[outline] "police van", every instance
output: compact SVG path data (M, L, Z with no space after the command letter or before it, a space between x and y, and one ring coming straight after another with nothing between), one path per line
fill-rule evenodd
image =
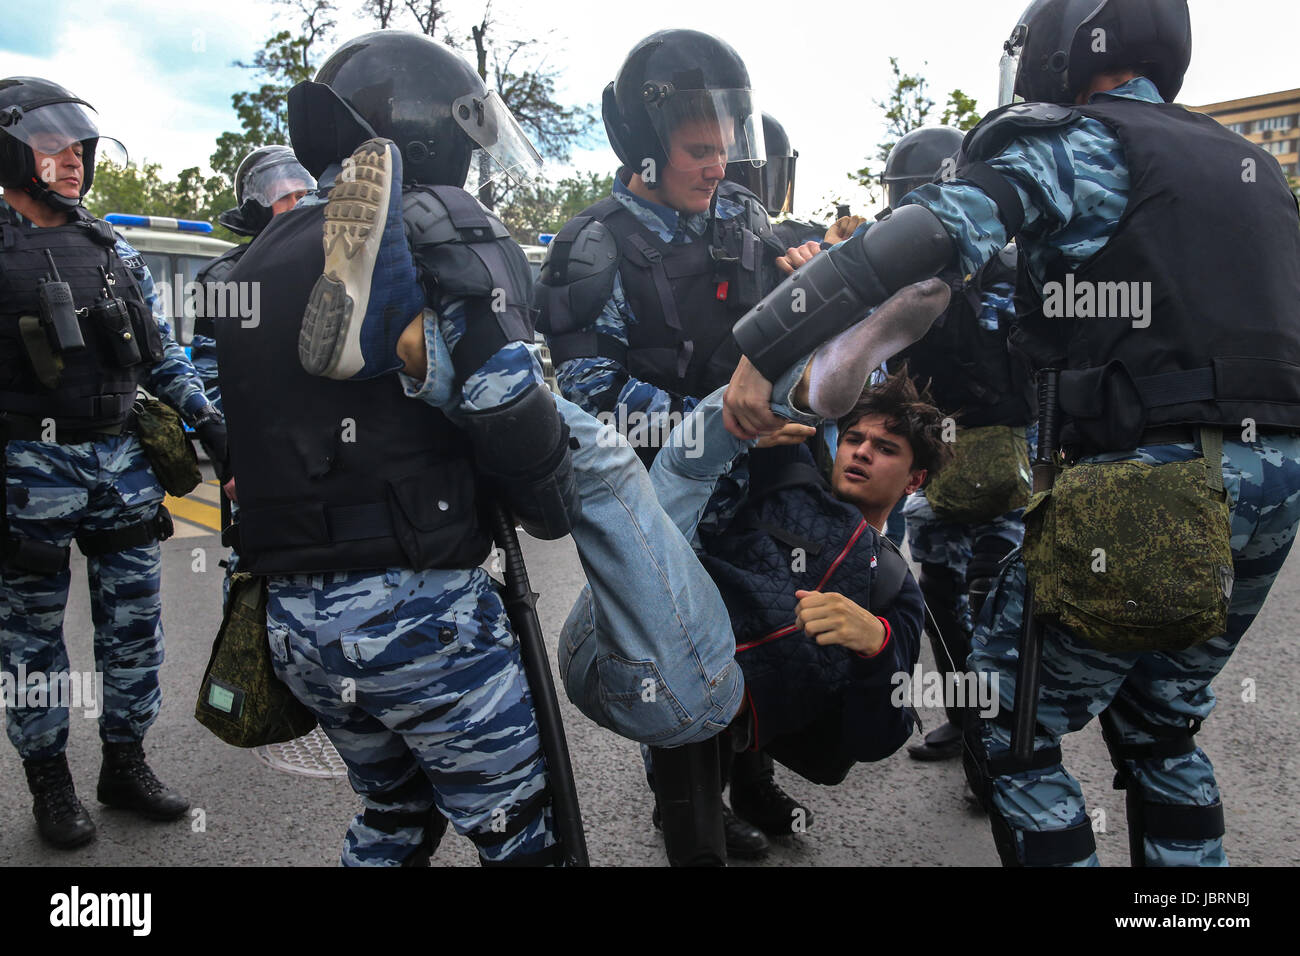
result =
M165 217L111 213L103 217L118 230L129 244L141 254L158 289L167 318L179 343L188 347L193 333L193 316L186 316L178 304L184 301L183 293L186 283L193 281L202 267L234 245L212 235L214 230L211 223Z

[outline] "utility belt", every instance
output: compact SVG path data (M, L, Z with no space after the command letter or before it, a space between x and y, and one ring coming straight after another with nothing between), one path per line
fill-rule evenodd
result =
M69 566L71 546L60 546L34 539L11 536L8 517L6 461L6 446L10 440L43 441L39 431L44 426L32 419L9 413L0 413L0 566L9 566L32 573L49 575L59 573ZM87 557L97 557L166 540L174 534L174 524L168 511L161 503L155 516L121 528L95 532L86 531L76 536L77 547ZM56 429L57 441L67 444L130 433L135 421L129 417L126 422L106 430L77 432Z
M146 546L166 540L174 534L174 523L168 510L160 504L155 517L119 528L96 532L85 532L76 536L77 546L84 556L90 558ZM0 564L31 573L45 575L56 574L68 569L71 548L33 539L9 535L7 513L0 538Z
M1222 477L1223 428L1216 426L1173 425L1143 430L1141 444L1164 444L1188 441L1198 434L1203 457L1158 465L1134 461L1079 462L1063 469L1051 490L1036 493L1025 512L1026 530L1023 554L1039 620L1059 626L1110 653L1183 650L1225 633L1234 577L1228 503Z
M62 444L76 444L137 433L137 425L134 414L130 414L125 420L117 424L84 428L68 428L58 425L54 418L40 418L9 412L0 412L0 437L4 440L43 442Z

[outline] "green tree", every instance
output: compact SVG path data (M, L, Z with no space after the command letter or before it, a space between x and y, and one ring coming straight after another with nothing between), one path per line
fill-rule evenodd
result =
M613 185L613 176L587 172L563 178L555 183L545 180L514 190L508 203L501 207L500 216L516 241L525 245L537 243L539 233L556 233L571 219L591 204L609 195Z
M890 57L893 84L888 99L874 101L876 106L882 110L887 122L885 138L877 145L875 157L861 168L847 174L849 180L868 190L875 201L883 202L879 179L889 154L898 141L906 134L925 125L936 105L927 92L927 80L920 74L903 74L897 58ZM975 99L956 88L948 94L947 101L938 124L969 131L980 119Z
M315 61L322 45L331 35L335 25L333 0L277 0L277 5L292 8L303 16L297 30L284 29L275 34L255 53L251 62L236 61L235 65L254 71L263 81L256 90L235 92L232 96L232 104L241 130L224 132L217 138L215 150L209 161L214 171L232 181L239 164L247 154L264 145L288 144L287 96L290 89L299 82L311 79L316 71Z
M124 169L108 162L96 162L94 186L86 198L86 207L94 215L100 217L111 212L160 216L208 221L216 225L216 216L234 204L233 192L227 180L218 176L204 177L198 167L191 167L181 171L175 180L164 180L158 163L146 163L143 167L129 163ZM214 235L229 241L239 241L238 237L218 225Z

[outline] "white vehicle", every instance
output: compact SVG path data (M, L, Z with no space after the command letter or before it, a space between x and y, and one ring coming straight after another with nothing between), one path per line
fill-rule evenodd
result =
M192 282L202 267L235 244L211 236L213 229L212 223L163 217L110 213L105 217L142 256L160 292L184 289L186 282ZM188 346L192 338L193 318L189 316L175 314L176 295L162 295L164 310L178 342Z

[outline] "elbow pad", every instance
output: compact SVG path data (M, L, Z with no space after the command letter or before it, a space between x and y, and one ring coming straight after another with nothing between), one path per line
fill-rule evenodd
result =
M939 274L956 258L956 247L940 220L924 206L910 204L899 209L873 227L815 258L791 275L736 323L732 331L742 352L766 379L773 382L783 371L827 341L860 321L867 313L903 287Z
M536 384L513 401L493 409L463 413L458 419L474 444L477 469L487 478L529 534L540 539L551 540L568 535L580 507L570 454L568 426L562 420L550 392L542 385Z

